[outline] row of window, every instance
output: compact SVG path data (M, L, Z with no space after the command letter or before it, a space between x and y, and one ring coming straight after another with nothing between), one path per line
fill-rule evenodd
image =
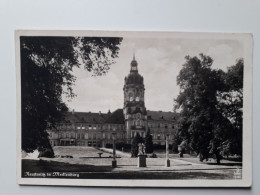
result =
M131 138L134 138L135 137L138 132L140 136L144 138L145 136L145 132L141 132L133 131L131 133Z
M124 130L124 125L122 124L118 125L108 124L100 125L90 124L88 125L82 124L80 125L76 125L76 129L78 130L82 129L83 130L94 130L98 129L107 130ZM148 127L153 128L164 128L166 129L170 128L174 129L174 125L173 124L155 123L148 123ZM137 120L133 120L131 125L142 126L144 125L144 121L139 119ZM72 125L68 125L64 124L59 126L58 125L58 129L67 129L69 130L74 128L74 126Z
M158 133L153 133L155 134L151 134L154 140L165 140L166 138L166 136L162 133L156 134ZM131 136L131 138L134 138L136 136L137 132L138 131L132 131ZM145 137L146 136L145 132L138 132L141 137ZM172 139L172 137L170 134L169 139Z
M50 144L53 146L57 146L59 145L64 146L68 146L75 145L75 142L73 141L65 141L61 140L59 144L57 141L50 141ZM100 143L98 143L95 141L89 141L87 142L77 142L76 145L81 146L95 146L93 147L97 146L100 147ZM158 145L165 144L165 142L164 142L154 142L154 144L160 144Z
M143 120L133 120L132 123L132 125L137 126L144 126L144 124Z
M148 127L153 128L163 128L167 129L170 128L174 129L174 125L172 124L173 125L161 123L148 123Z
M49 133L49 137L52 138L69 138L76 139L74 138L79 139L102 139L100 138L105 139L113 139L113 135L110 133L96 134L80 133L63 133L59 134ZM125 135L123 134L117 134L115 135L117 139L124 139L125 137Z
M98 129L107 130L124 130L124 125L120 124L121 125L106 124L102 125L88 124L89 125L83 124L79 124L81 125L76 125L76 129L79 130L94 130ZM59 124L58 129L62 129L66 130L65 129L69 130L74 128L74 125L70 125L62 124L64 125L60 125Z

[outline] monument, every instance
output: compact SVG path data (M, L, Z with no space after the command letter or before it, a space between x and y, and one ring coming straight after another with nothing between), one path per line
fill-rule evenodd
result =
M146 158L147 156L145 150L145 145L143 143L139 143L138 146L139 146L138 155L138 167L146 167Z

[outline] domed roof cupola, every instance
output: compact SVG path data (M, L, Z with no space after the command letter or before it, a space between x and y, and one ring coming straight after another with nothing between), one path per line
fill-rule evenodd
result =
M125 79L125 84L143 84L143 78L138 72L137 66L138 64L136 60L135 61L135 56L134 54L133 59L131 63L131 69L129 74Z
M130 72L138 72L137 66L138 64L136 60L135 61L135 56L134 54L133 59L131 63L131 68Z

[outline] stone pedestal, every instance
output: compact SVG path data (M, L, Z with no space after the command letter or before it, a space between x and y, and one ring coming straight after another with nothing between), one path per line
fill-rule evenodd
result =
M138 155L138 167L146 167L146 159L147 155Z
M170 160L168 159L166 159L165 164L166 167L170 167Z
M117 166L117 161L116 160L112 160L112 168L116 168Z

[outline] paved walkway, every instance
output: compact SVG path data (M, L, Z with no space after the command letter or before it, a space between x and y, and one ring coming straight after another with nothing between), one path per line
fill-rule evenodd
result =
M137 166L138 162L138 158L131 158L129 153L122 152L117 150L116 155L121 158L116 158L117 162L117 168L110 170L114 172L133 171L155 172L158 171L182 171L211 170L224 170L229 169L229 170L241 168L241 165L229 165L225 164L219 165L213 164L199 163L191 161L188 159L170 158L170 162L171 166L169 167L165 167L165 158L147 158L146 161L147 167L143 168L138 168ZM98 149L90 147L84 147L80 148L72 147L65 150L59 147L55 147L55 154L61 155L66 154L73 155L73 158L61 158L61 157L49 159L50 158L40 158L47 161L67 163L73 165L80 165L93 166L97 168L108 167L112 166L112 149L104 148ZM102 158L99 158L98 152L103 151Z
M131 154L119 151L120 150L116 150L116 156L125 157L131 157ZM107 148L100 148L100 150L111 154L113 153L113 149Z
M82 178L116 178L120 179L125 178L148 178L146 179L155 178L169 179L180 178L220 178L233 178L234 173L242 168L242 162L241 164L228 161L232 163L224 163L221 165L217 165L213 163L200 163L197 158L188 158L180 159L174 157L170 158L170 167L165 167L165 158L147 158L146 161L147 167L140 168L137 166L138 162L138 158L130 158L130 154L121 152L117 150L116 153L121 158L116 158L117 162L117 167L112 169L112 149L102 148L101 150L90 147L68 147L64 148L55 146L54 151L57 156L56 158L40 158L44 161L32 160L24 160L23 163L25 170L38 170L39 172L46 171L51 167L49 171L74 172L80 173ZM67 158L63 156L69 155L74 157L72 158ZM102 151L102 158L99 157L98 153Z
M202 164L191 162L189 162L184 160L178 159L174 159L174 161L179 163L182 164L196 165L200 165Z

